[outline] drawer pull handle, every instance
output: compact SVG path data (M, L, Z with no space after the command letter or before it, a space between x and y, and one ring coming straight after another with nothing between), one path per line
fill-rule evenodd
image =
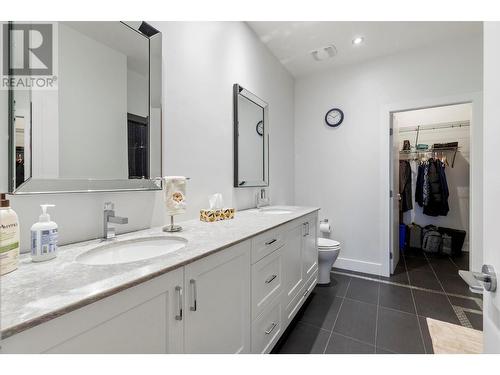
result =
M265 332L266 335L268 335L274 330L277 325L278 324L273 322L270 326Z
M306 297L304 296L308 296L306 295L310 292L309 288L307 288L303 296Z
M182 299L183 294L182 293L182 289L180 286L176 286L175 289L178 295L178 313L175 317L175 319L181 321L183 318Z
M267 284L271 283L275 278L276 280L277 275L273 274L275 275L270 276L267 280L265 280L266 285Z
M313 283L309 286L309 288L307 288L303 296L304 297L310 292L310 288L315 288L313 287L316 285L317 279L315 279Z
M278 239L273 239L265 243L265 245L270 245L276 242L277 240Z
M190 285L192 286L192 290L193 302L189 309L192 311L197 311L197 294L196 281L193 279L190 280Z

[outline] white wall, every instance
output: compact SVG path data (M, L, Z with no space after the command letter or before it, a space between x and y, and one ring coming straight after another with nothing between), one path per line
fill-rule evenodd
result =
M500 182L498 164L500 145L500 129L498 122L500 115L500 72L498 68L500 64L500 22L485 22L484 29L484 182L483 189L485 202L489 202L484 207L484 263L494 266L498 278L500 266L500 252L498 248L498 213L500 209L500 201L498 195L500 188ZM483 318L484 330L484 353L500 353L500 293L498 289L495 293L484 292L483 300L484 312Z
M239 209L254 205L254 189L233 189L232 184L232 85L237 82L263 98L270 106L271 167L270 186L271 197L276 204L293 204L294 179L293 164L294 147L293 126L293 79L246 25L240 22L202 22L198 23L158 22L152 25L163 32L163 72L164 76L163 97L163 175L185 175L192 178L188 184L188 212L178 217L180 221L197 217L200 208L208 206L208 196L215 192L223 193L227 205L233 205ZM102 211L104 202L108 200L115 202L117 215L129 216L129 224L116 228L121 232L161 225L165 222L162 195L158 192L123 192L115 193L35 195L11 197L11 202L21 219L21 248L26 249L29 245L29 228L38 218L41 203L54 203L58 206L52 210L52 217L59 225L60 244L64 244L99 237L102 233Z
M429 224L456 229L464 230L468 233L462 250L469 251L468 235L469 231L469 200L470 144L469 127L448 128L436 130L426 129L425 126L432 124L445 123L457 121L470 122L472 114L471 103L402 112L394 114L400 131L406 128L413 128L418 125L424 126L419 135L418 142L431 146L435 143L444 143L456 141L459 143L459 151L456 156L453 168L451 168L453 153L449 152L444 152L450 165L445 169L450 196L448 200L450 210L446 216L431 217L423 214L423 209L415 201L415 196L418 162L410 161L412 169L412 185L413 209L403 214L404 223L409 224L414 222L422 226ZM415 144L417 132L399 132L399 150L401 150L404 140L409 140L411 145Z
M147 117L149 113L149 107L148 102L149 92L148 77L141 74L135 71L128 67L127 72L127 87L131 89L127 89L127 109L128 113L129 113L144 117Z
M165 147L164 170L168 175L185 175L191 177L187 191L189 203L186 217L197 217L199 209L208 207L208 196L216 192L222 193L227 206L233 205L238 209L255 207L255 188L233 188L233 139L232 88L234 83L238 83L261 98L269 104L270 144L270 196L273 203L280 204L293 203L294 179L293 161L294 155L293 116L293 78L271 54L246 24L239 22L157 22L152 25L164 33L163 46L165 83L164 94L165 130L163 134Z
M124 179L128 177L127 120L127 57L123 54L60 22L59 27L59 78L58 82L59 106L59 177L66 178Z
M322 207L320 218L330 218L334 230L331 236L341 242L342 250L336 265L354 270L383 274L383 263L388 256L388 248L381 248L388 230L385 202L380 199L388 195L388 172L386 186L381 185L381 171L385 162L388 170L389 160L382 157L388 150L388 124L381 124L380 117L383 108L392 103L425 98L429 99L478 91L482 91L482 38L476 37L457 42L414 50L298 79L295 85L295 171L295 190L296 204L315 205ZM336 129L325 127L324 115L331 107L340 107L345 113L344 123ZM387 144L387 150L382 150L380 144Z
M444 106L399 112L397 114L400 128L407 127L414 127L429 124L443 123L458 122L466 120L470 120L472 108L470 103L459 104Z

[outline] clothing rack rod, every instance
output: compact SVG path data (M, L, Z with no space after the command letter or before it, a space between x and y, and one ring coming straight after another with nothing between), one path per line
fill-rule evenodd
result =
M468 121L464 122L455 122L438 124L426 125L421 125L414 127L406 129L403 129L399 130L399 133L415 132L431 130L439 130L444 129L455 128L470 127L470 123L471 122Z

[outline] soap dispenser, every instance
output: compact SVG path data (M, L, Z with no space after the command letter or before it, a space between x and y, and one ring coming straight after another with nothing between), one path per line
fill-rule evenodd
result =
M39 222L35 223L31 228L31 257L34 262L39 262L49 260L55 258L57 254L58 227L56 223L50 220L50 216L47 212L47 208L56 206L52 204L41 204L42 213L39 217Z
M18 265L19 251L19 221L16 213L10 206L9 201L4 193L0 193L0 275L4 275L17 269Z

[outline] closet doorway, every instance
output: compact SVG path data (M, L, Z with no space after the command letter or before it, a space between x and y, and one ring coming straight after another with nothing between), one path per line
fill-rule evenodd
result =
M471 167L470 158L472 111L472 103L456 104L401 111L391 113L391 189L393 197L391 201L391 253L390 268L391 274L396 274L404 268L416 286L425 287L439 284L443 288L447 285L457 293L467 288L458 276L458 269L469 270L473 247L469 245L470 221L470 185Z

